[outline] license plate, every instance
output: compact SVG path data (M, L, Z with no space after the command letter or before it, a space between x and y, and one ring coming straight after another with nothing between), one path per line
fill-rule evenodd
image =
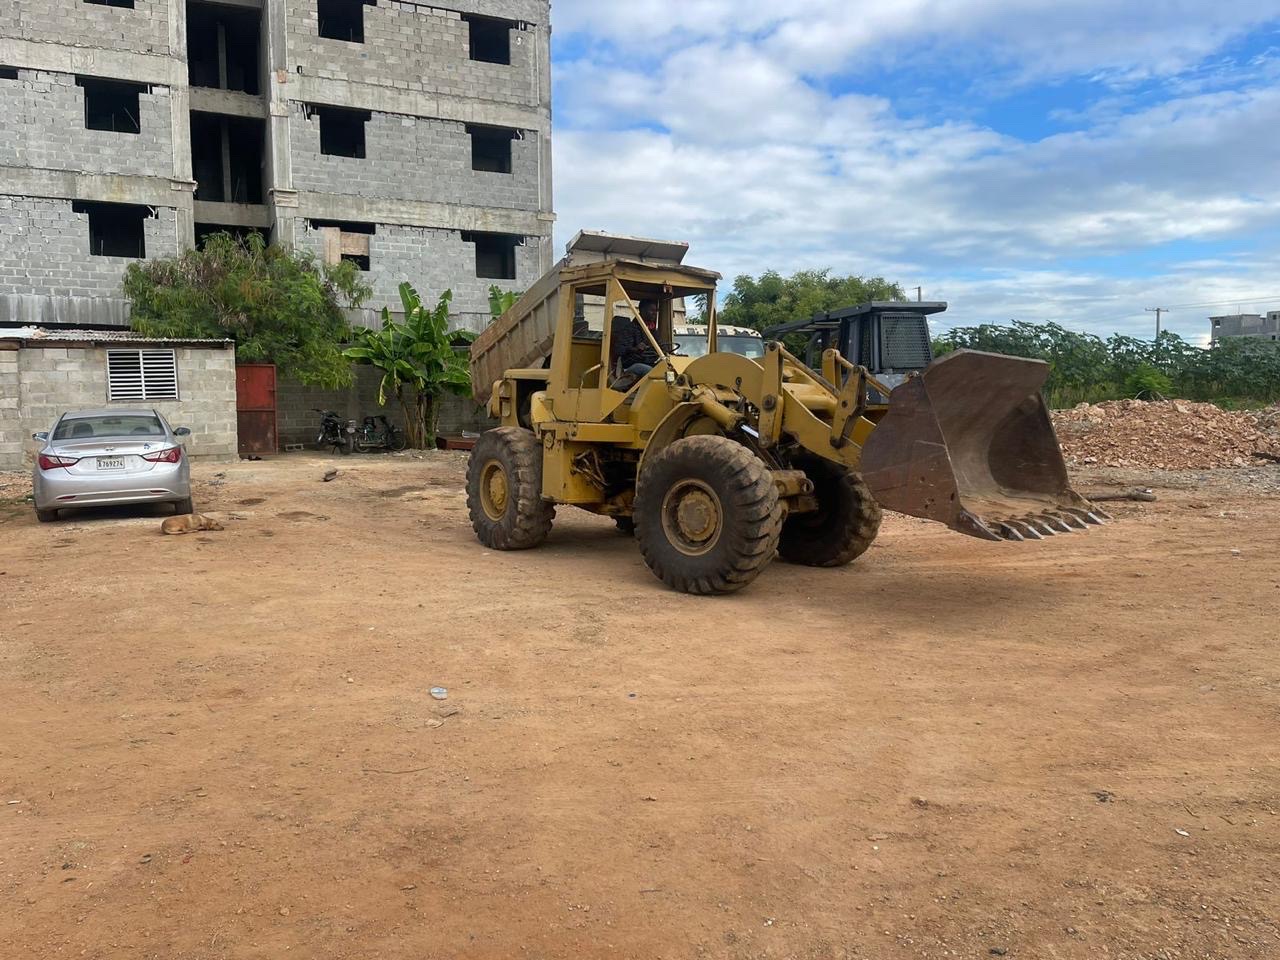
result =
M98 470L123 470L125 466L124 458L120 457L98 457L96 460L96 466Z

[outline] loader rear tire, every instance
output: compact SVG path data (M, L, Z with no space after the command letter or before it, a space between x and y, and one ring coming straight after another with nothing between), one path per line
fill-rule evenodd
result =
M797 461L794 466L805 471L814 484L814 493L819 503L818 511L791 515L784 523L779 544L779 555L789 562L810 566L833 567L847 565L867 550L878 534L883 512L860 476L851 470L821 458L813 457Z
M677 440L648 459L639 476L633 511L635 534L647 567L661 580L674 589L693 594L721 594L733 592L749 584L774 557L782 527L782 509L770 469L744 446L722 436L700 435Z
M542 498L543 453L541 444L530 431L516 427L501 427L483 432L472 451L467 470L467 503L474 532L484 546L498 550L518 550L536 547L544 541L551 529L556 507Z

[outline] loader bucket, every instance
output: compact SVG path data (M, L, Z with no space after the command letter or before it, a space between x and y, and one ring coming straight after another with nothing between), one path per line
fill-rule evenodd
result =
M961 533L989 540L1025 540L1081 530L1110 518L1070 488L1066 468L1041 391L1050 369L1044 362L964 349L944 356L891 392L888 410L869 437L861 453L861 473L876 499L887 509L940 522Z

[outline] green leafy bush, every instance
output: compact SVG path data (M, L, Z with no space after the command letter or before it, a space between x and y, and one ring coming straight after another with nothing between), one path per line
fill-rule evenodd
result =
M209 237L201 250L188 250L179 256L129 264L122 286L132 305L132 327L139 332L154 337L234 339L238 362L274 362L282 375L303 383L334 388L351 382L350 364L342 356L342 346L350 334L345 310L360 306L371 293L354 264L322 265L312 254L270 245L257 233L240 240L225 233Z

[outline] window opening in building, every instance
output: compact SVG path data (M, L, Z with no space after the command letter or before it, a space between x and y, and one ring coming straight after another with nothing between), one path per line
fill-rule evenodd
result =
M310 225L321 237L323 262L332 265L342 262L353 262L361 271L368 272L371 268L371 237L376 234L376 225L372 223L322 220L311 220Z
M518 131L512 129L469 125L466 128L472 140L472 170L508 174L512 174L512 142L520 136Z
M83 1L91 4L111 7L131 9L135 8L135 0L85 0Z
M71 205L74 213L88 216L90 247L90 255L98 256L132 258L146 258L144 221L152 216L152 211L146 206L85 201L76 201Z
M238 91L257 96L261 92L259 68L261 39L261 12L190 1L187 5L188 69L191 86Z
M264 201L265 157L265 121L198 112L191 112L191 134L193 175L197 183L195 199L201 201L260 204Z
M85 117L85 129L107 131L136 135L141 133L139 96L147 90L146 86L128 82L76 76L76 85L84 89Z
M515 22L501 19L469 15L464 15L463 19L469 24L469 55L471 60L506 65L510 64L511 30L516 26Z
M0 66L0 79L7 80L18 80L18 70L15 68L4 66Z
M259 234L269 245L271 237L271 232L268 228L250 227L239 225L229 225L202 223L197 222L194 226L196 249L203 249L208 239L213 236L220 234L227 234L238 241L243 241L253 234Z
M175 351L171 349L144 349L140 350L107 350L108 402L163 400L179 400L177 369Z
M462 232L462 241L474 244L476 253L476 274L477 278L512 280L516 279L516 247L523 242L520 236L503 234L472 232Z
M366 144L365 125L371 116L371 111L365 111L307 105L306 112L308 119L314 118L319 124L321 153L325 155L364 159L366 155Z
M364 19L364 9L366 5L377 5L369 0L317 0L317 11L319 23L319 35L323 38L359 43L365 43Z

